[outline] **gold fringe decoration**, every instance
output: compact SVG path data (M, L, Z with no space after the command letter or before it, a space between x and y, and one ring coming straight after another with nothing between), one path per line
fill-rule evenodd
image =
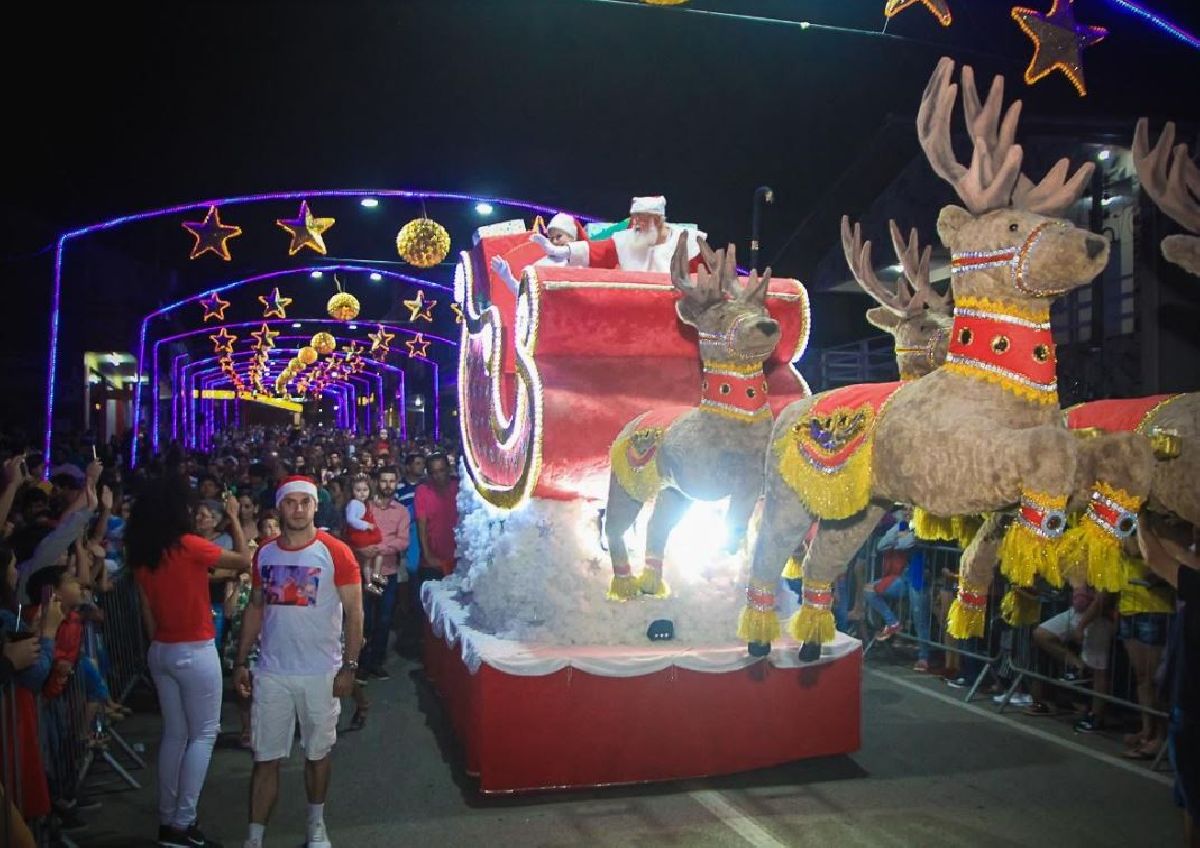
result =
M803 604L789 621L789 632L796 641L802 643L815 643L823 644L833 641L836 630L834 617L831 610Z
M638 596L638 577L631 575L614 575L611 579L606 599L613 601L628 601Z
M965 639L983 636L986 612L986 599L987 587L975 588L960 586L958 594L952 603L947 616L947 633L955 639ZM984 603L978 605L965 603L962 598L964 594L976 595L984 599Z
M850 517L862 511L870 501L873 446L873 434L869 435L836 472L827 474L814 468L804 456L790 428L785 428L783 434L774 441L773 450L778 471L784 480L814 516L824 519L836 520Z
M999 547L1001 573L1017 586L1030 586L1039 574L1053 586L1060 587L1063 583L1059 560L1062 539L1048 539L1041 536L1017 519L1008 529Z
M670 595L670 588L663 579L660 570L646 567L636 579L639 593L658 598L664 598Z
M795 557L789 557L781 576L784 580L791 579L803 579L802 562Z
M1010 588L1003 597L1001 604L1001 614L1004 621L1011 626L1016 627L1030 626L1038 623L1040 619L1040 601L1034 596L1020 589Z
M661 481L657 466L657 456L653 457L642 466L635 467L630 464L627 453L628 445L636 431L630 436L619 438L613 444L610 450L611 468L622 488L635 500L645 503L653 499L661 488ZM662 438L662 430L655 435L655 442Z
M1119 592L1122 584L1122 542L1090 519L1085 518L1078 527L1068 530L1064 537L1061 550L1064 571L1071 575L1073 584L1077 582L1079 577L1083 577L1087 584L1098 590L1108 592Z
M737 635L743 642L752 642L771 643L781 636L781 628L778 616L774 610L758 610L746 605L741 611L738 622Z
M948 361L940 367L945 370L965 377L995 384L1017 396L1036 403L1058 406L1059 397L1056 391L1033 388L1004 374L986 369L967 363Z
M971 515L958 515L947 517L935 515L919 507L914 507L912 526L917 538L929 541L955 541L963 550L969 545L978 530L982 525L982 517Z

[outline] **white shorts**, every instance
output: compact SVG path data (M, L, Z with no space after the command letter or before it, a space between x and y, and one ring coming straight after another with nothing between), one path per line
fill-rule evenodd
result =
M253 678L251 712L251 743L255 761L261 762L289 758L298 718L302 745L308 760L320 760L327 756L336 741L336 730L341 708L340 700L332 695L335 672L306 676L291 676L255 673Z
M1092 669L1103 670L1108 669L1110 649L1115 631L1114 623L1106 617L1097 617L1084 630L1080 656L1086 666ZM1039 625L1039 629L1044 629L1063 641L1072 641L1071 633L1082 614L1069 609L1052 617Z

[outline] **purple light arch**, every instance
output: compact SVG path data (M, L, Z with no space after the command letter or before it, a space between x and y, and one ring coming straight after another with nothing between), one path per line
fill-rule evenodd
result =
M213 205L220 207L271 201L329 197L370 197L425 201L484 202L497 206L507 206L549 216L564 210L514 198L492 197L464 193L397 189L327 189L325 190L285 191L215 198L153 209L118 217L62 233L57 239L53 271L47 374L44 439L44 459L48 470L53 436L53 410L56 387L59 326L61 310L62 273L66 249L71 240L136 222L208 208ZM136 461L140 407L135 406L133 413L134 439L131 461ZM568 212L578 219L585 221L596 220L591 217ZM140 391L141 382L140 377L135 387L135 395Z

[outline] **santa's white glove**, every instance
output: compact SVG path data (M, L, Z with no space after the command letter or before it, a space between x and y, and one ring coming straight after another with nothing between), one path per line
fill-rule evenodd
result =
M502 278L511 277L511 269L509 264L502 256L493 256L490 261L490 266L492 271Z
M529 239L543 249L547 256L559 260L568 259L570 252L569 247L565 245L553 245L545 235L538 233L534 233Z

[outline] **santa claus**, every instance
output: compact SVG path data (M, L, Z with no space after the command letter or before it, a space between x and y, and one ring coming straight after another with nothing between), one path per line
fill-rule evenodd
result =
M535 235L531 239L541 246L549 258L575 266L669 273L673 254L680 229L665 222L665 196L633 197L629 213L630 221L628 229L616 232L610 239L595 241L572 241L567 245L557 244L547 236ZM685 228L690 269L694 272L700 260L699 240L705 237L704 232Z
M576 221L572 216L560 212L553 216L546 228L547 236L536 235L536 239L544 239L551 245L557 247L566 246L581 238L582 233ZM503 256L494 256L490 262L491 269L501 278L514 294L518 294L519 282L513 274L509 263ZM533 263L540 266L549 265L567 265L567 257L557 258L549 254Z

